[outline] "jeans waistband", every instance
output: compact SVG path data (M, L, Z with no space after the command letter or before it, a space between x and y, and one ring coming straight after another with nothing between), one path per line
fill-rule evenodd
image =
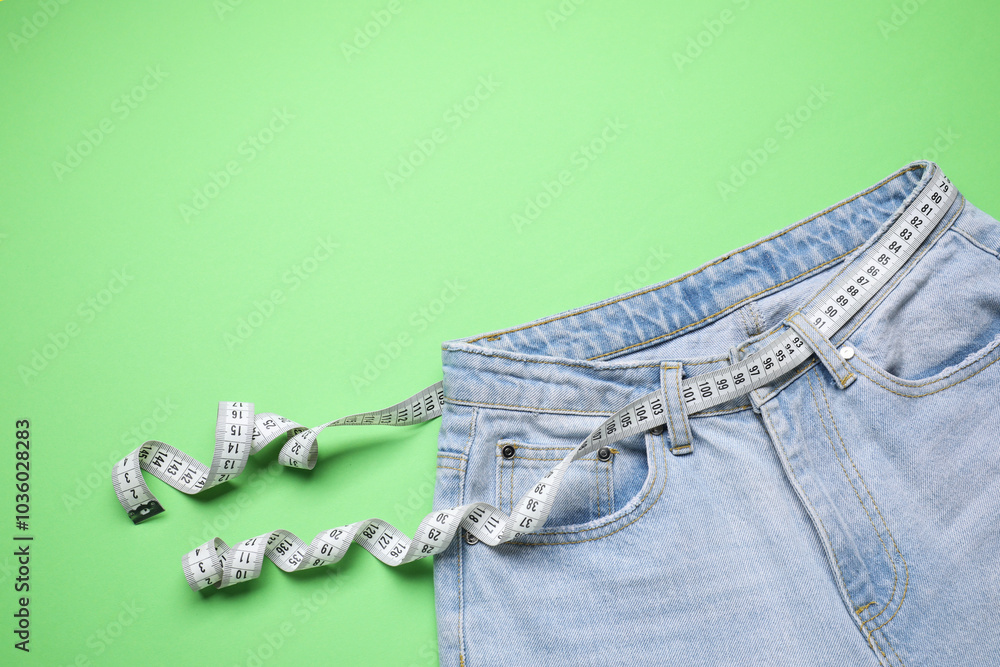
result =
M770 235L718 257L681 276L590 305L514 327L446 342L443 346L444 386L446 401L519 409L606 415L660 386L661 362L680 363L686 377L725 367L775 334L782 324L754 332L752 302L787 293L793 301L787 304L788 314L802 308L826 286L828 279L817 274L854 260L886 233L900 213L923 191L940 170L930 161L914 161L862 191ZM749 396L726 405L727 409L751 407ZM957 195L951 209L960 206L962 197ZM948 210L941 226L953 215ZM867 309L854 317L866 317Z

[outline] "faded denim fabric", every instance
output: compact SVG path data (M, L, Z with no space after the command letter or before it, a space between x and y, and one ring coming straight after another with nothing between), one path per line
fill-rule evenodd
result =
M667 428L615 443L606 462L593 455L571 464L552 514L542 531L493 548L459 538L434 561L440 664L463 667L482 665L1000 665L1000 445L1000 224L959 195L942 220L885 287L822 346L842 359L839 379L814 357L776 382L703 413L688 415L675 404ZM485 500L508 512L521 495L606 417L644 394L741 359L785 332L790 318L887 231L898 215L937 176L937 165L920 160L827 209L666 282L521 326L445 343L443 350L445 405L439 443L434 509Z

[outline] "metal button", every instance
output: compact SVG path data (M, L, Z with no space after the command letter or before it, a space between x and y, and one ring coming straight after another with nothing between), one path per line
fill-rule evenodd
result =
M854 356L855 352L854 348L848 345L846 345L840 348L840 354L844 360L850 359Z
M468 545L473 545L479 542L479 539L473 534L469 532L465 532L465 540Z
M662 434L665 430L663 425L659 425L652 428L647 432L654 436L658 436Z
M514 458L515 452L515 446L508 444L503 447L501 451L502 455L505 459L510 459Z
M611 459L612 454L611 450L607 447L601 447L597 453L597 457L600 461L605 462Z

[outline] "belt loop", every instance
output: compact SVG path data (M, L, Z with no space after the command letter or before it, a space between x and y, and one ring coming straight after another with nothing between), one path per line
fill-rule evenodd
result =
M805 343L809 346L836 381L837 386L841 389L845 389L857 379L856 375L846 363L840 352L826 336L813 326L799 310L786 319L785 323L802 337Z
M681 455L691 453L693 448L691 433L686 406L682 396L681 386L682 367L681 363L670 363L666 362L661 365L661 384L666 403L668 414L667 426L671 439L670 452L675 455Z

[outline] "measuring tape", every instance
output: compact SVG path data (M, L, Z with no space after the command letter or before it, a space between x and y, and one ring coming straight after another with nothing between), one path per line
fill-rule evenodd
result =
M386 409L344 417L313 428L308 428L274 413L254 414L254 404L242 402L220 402L217 422L215 451L210 467L171 446L158 441L147 441L113 467L112 482L119 501L134 523L138 524L164 511L142 477L141 470L145 470L180 491L193 495L234 478L242 472L250 455L257 453L279 436L287 433L291 436L279 452L279 462L286 466L313 469L317 459L316 435L326 428L334 426L363 425L381 425L400 426L424 422L440 416L443 402L443 383L439 382L404 401Z
M372 518L318 533L308 544L287 530L276 530L230 546L217 537L183 555L182 567L189 586L196 591L213 585L220 588L258 577L265 557L287 573L338 562L354 542L388 565L396 566L442 552L462 529L492 547L539 530L547 520L568 466L599 448L667 423L666 396L659 390L637 399L607 419L520 498L510 515L483 501L431 512L421 522L412 538L382 519ZM147 441L113 467L112 480L118 500L136 525L164 510L145 484L141 471L147 471L182 492L194 494L230 480L243 472L247 459L282 434L289 436L278 455L282 465L312 469L317 461L316 436L327 427L353 425L410 425L440 417L444 395L441 381L391 408L344 417L311 429L273 413L255 414L253 403L220 402L213 459L210 467L160 441ZM844 274L822 292L806 320L829 339L901 268L941 219L958 195L948 179L935 167L935 174L923 193L909 205L879 241L865 252L854 271ZM790 329L770 344L737 363L709 373L683 379L681 389L688 415L697 413L739 397L776 380L814 356L812 351L795 331Z

